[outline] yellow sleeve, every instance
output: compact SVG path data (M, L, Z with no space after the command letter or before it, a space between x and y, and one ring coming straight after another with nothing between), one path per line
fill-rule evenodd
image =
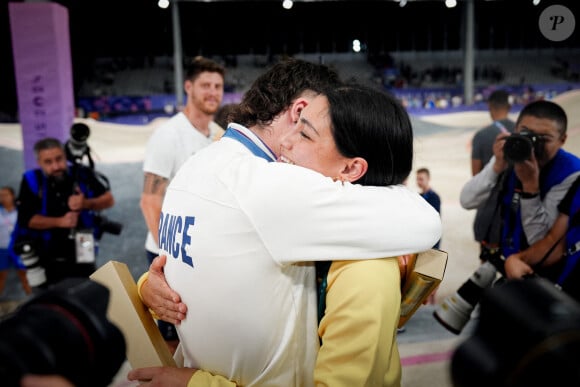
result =
M314 376L316 386L347 387L358 386L400 386L402 372L396 339L397 326L400 315L400 273L397 258L352 261L336 261L331 264L327 279L326 312L319 325L319 335L323 342L318 354Z
M214 375L206 371L201 370L197 370L193 375L189 381L186 387L233 387L237 384L229 380L224 377L218 375Z

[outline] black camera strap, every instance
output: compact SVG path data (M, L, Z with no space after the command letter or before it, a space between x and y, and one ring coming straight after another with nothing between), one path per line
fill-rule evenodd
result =
M513 247L513 235L516 229L516 225L518 216L518 211L520 207L521 199L522 186L520 181L516 179L516 182L513 194L509 204L508 230L508 234L506 236L506 241L509 245ZM523 246L528 247L527 239L522 231L521 236L523 238L520 242L520 246L517 246L518 250L522 247L522 243L523 241Z
M563 234L550 248L540 260L536 263L532 265L534 269L536 269L540 267L547 259L551 254L556 247L562 240L566 235L566 233ZM566 253L563 254L566 255Z
M506 188L507 178L511 173L512 168L510 167L500 174L496 183L492 189L483 207L479 209L476 215L476 219L475 224L478 225L477 233L481 235L480 241L484 247L498 247L501 241L502 219L502 199Z
M106 189L106 190L110 190L110 184L108 179L104 174L99 172L95 170L93 170L97 179L103 184Z
M71 164L72 172L72 176L74 176L74 180L75 184L85 183L90 173L96 178L104 186L106 190L110 190L110 183L108 178L102 173L97 170L81 164Z

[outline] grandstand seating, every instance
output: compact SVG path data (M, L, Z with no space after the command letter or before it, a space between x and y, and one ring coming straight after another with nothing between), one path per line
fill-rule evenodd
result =
M108 95L146 95L167 93L167 86L173 87L173 79L172 58L168 57L155 58L152 67L135 68L129 67L116 70L111 68L110 62L101 61L100 68L95 69L96 76L90 77L93 81L84 81L77 94L81 97ZM549 49L536 50L484 50L475 52L476 69L499 68L503 75L502 84L513 85L524 83L551 83L566 82L567 80L550 71L556 57L564 57L573 63L580 63L580 50L557 51ZM376 69L367 61L364 54L350 53L325 53L323 54L300 54L295 56L312 61L321 61L335 67L341 74L344 79L354 79L363 83L377 83ZM458 51L391 52L396 67L403 63L410 66L415 73L424 73L436 68L463 69L463 53ZM263 70L263 66L269 62L264 58L258 58L254 55L239 55L235 67L227 67L226 84L234 91L244 91ZM449 86L447 80L435 80L431 79L418 86L425 87L434 87ZM475 84L483 85L492 83L492 78L479 76ZM104 83L103 77L109 77Z
M344 80L355 80L360 83L387 87L404 100L408 108L451 108L461 105L464 60L462 51L390 52L391 67L382 67L371 64L364 53L342 53L300 54L295 56L303 59L327 64L335 68ZM474 63L476 71L474 85L478 91L475 100L482 101L485 96L481 90L497 87L509 87L516 93L525 93L540 86L541 97L550 97L559 91L574 87L573 82L578 82L578 74L562 67L562 57L572 70L580 64L580 49L555 50L551 49L531 50L484 50L476 51ZM151 97L161 95L174 95L173 61L171 57L159 57L145 62L140 66L128 60L118 63L118 59L101 59L95 66L95 74L82 84L77 93L79 99L88 98ZM268 64L280 58L261 55L239 55L234 59L218 57L214 58L226 65L226 92L241 95Z

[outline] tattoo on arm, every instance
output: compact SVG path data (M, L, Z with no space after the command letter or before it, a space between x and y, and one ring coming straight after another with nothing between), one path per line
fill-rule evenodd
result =
M144 176L143 193L150 194L156 194L164 196L166 189L168 185L168 179L152 173L146 172Z

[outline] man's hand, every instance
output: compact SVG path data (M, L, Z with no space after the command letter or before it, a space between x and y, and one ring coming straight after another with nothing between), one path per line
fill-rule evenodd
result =
M151 309L152 309L159 318L167 322L177 325L185 318L187 311L186 305L182 303L179 295L169 287L164 275L163 268L166 262L166 256L159 256L155 258L150 266L147 280L143 284L140 291L143 302Z
M75 193L68 198L68 206L71 211L80 211L83 209L85 197L79 187L75 187Z
M522 279L525 275L529 275L534 273L532 267L522 259L520 253L516 253L509 256L505 261L504 267L507 279Z
M181 386L186 387L196 369L190 368L162 367L147 367L143 368L132 369L127 375L128 380L133 381L141 381L140 385L145 385L153 387L158 386L162 387L169 386Z
M539 182L540 168L536 158L534 152L532 152L531 158L527 160L520 162L514 163L514 171L516 175L522 184L522 188L524 192L533 193L539 192Z
M74 211L70 211L66 213L66 214L59 218L59 227L62 228L75 228L77 225L78 220L79 212Z
M74 387L73 384L63 377L59 375L24 375L20 382L20 387Z

